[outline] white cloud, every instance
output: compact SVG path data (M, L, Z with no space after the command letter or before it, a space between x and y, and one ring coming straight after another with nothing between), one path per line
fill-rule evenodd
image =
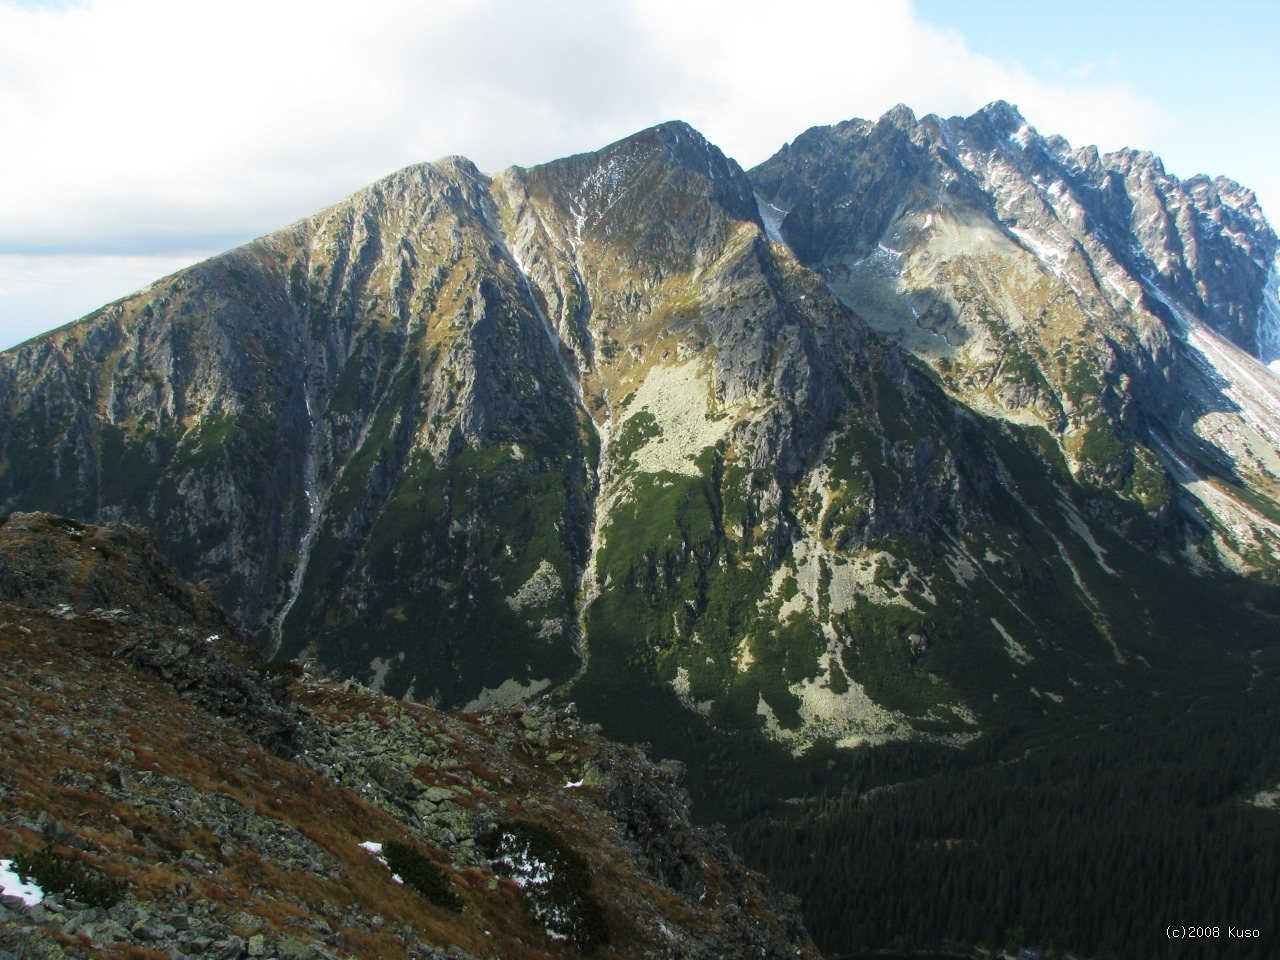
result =
M676 115L688 119L746 164L757 162L809 125L878 114L900 100L920 111L967 112L998 96L1017 101L1034 123L1076 139L1141 141L1153 111L1130 91L1103 86L1046 87L1017 66L972 54L958 37L919 23L906 0L860 3L675 0L619 3L555 0L534 4L509 0L370 0L362 4L290 0L226 0L214 6L153 0L92 0L64 10L0 5L0 120L12 146L0 162L0 245L5 249L119 247L188 243L196 236L248 234L273 228L399 166L448 153L466 153L486 169L550 159Z
M0 0L0 253L155 255L225 248L303 217L398 167L452 153L467 155L485 170L532 164L597 147L663 119L687 119L747 167L759 162L810 125L878 115L900 101L923 113L967 114L993 99L1010 99L1041 131L1061 133L1077 144L1146 146L1164 121L1158 107L1123 82L1063 68L1052 82L1037 78L1017 62L978 55L956 34L923 23L908 0L790 0L784 5L763 0L370 0L223 0L215 5L168 0L95 0L43 6ZM14 297L0 297L0 328L12 315ZM127 291L103 289L104 301Z
M140 289L152 282L211 255L193 253L182 255L121 256L97 255L0 255L0 349L4 349L80 317L107 303Z
M1133 90L1120 83L1089 83L1087 76L1068 86L1052 86L1036 79L1014 60L1000 61L972 52L955 32L938 30L916 18L909 0L833 3L826 0L791 0L783 6L769 0L712 0L695 4L686 0L649 0L644 5L645 22L665 48L678 50L692 81L673 107L744 165L756 164L807 127L856 117L875 118L900 101L918 113L967 114L998 98L1016 103L1031 122L1046 133L1059 133L1080 144L1094 142L1109 148L1143 140L1160 120L1159 111Z
M0 6L0 120L10 147L0 159L0 250L145 248L216 235L251 236L295 219L400 166L449 153L465 153L486 167L549 159L566 146L590 149L601 135L620 136L649 119L632 105L665 83L660 51L646 51L624 7L555 0L537 5L506 0L371 0L358 4L291 0L224 0L217 5L150 0L93 0L65 11Z
M993 98L1012 99L1040 127L1079 140L1141 143L1154 111L1129 90L1103 86L1046 87L1017 66L972 54L958 37L920 23L905 0L859 3L672 0L602 3L585 0L368 0L360 5L319 0L225 0L215 5L152 0L90 0L68 8L0 6L0 122L8 146L0 160L0 250L151 251L261 233L297 218L402 165L460 152L487 169L539 162L594 147L665 118L686 118L746 165L757 162L809 125L878 114L900 100L921 112L970 112Z

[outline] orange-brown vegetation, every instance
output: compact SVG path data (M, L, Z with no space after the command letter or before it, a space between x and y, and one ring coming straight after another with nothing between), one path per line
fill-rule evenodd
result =
M0 712L6 728L0 742L0 858L29 854L52 841L58 854L83 859L127 884L128 903L212 912L239 935L291 936L314 943L320 917L328 948L347 957L408 958L413 943L459 947L475 956L538 960L565 953L528 911L520 885L493 872L487 860L422 827L422 817L361 788L365 776L342 782L325 767L271 753L244 731L184 698L155 673L134 669L116 654L142 633L176 644L191 637L162 622L124 623L0 602ZM370 739L343 743L396 743L387 753L419 791L453 816L478 825L506 818L537 823L561 836L588 864L595 896L610 908L610 941L594 954L605 960L647 956L660 949L659 928L716 927L724 877L709 865L705 901L666 889L646 873L596 788L565 789L604 743L577 724L525 717L522 709L470 715L388 700L361 688L305 679L292 687L293 699L318 725L341 739L357 728L371 730ZM364 841L410 845L444 873L463 906L457 912L435 904L394 877L382 861L359 846ZM156 960L165 952L137 942L100 943L57 935L67 955ZM112 556L76 560L73 577L79 582ZM93 549L76 540L68 550Z

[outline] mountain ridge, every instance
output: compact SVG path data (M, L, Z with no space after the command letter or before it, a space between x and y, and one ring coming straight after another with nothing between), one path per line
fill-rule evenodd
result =
M1055 737L1084 736L1140 703L1180 702L1251 685L1280 612L1280 395L1264 362L1273 326L1276 237L1249 194L1226 180L1172 179L1149 153L1084 149L1038 133L1007 103L961 118L916 117L909 109L808 131L749 173L683 123L664 123L596 151L488 176L460 158L409 167L298 223L170 278L26 347L0 355L0 506L150 524L184 574L205 580L263 651L317 660L388 695L446 706L502 710L550 694L614 735L686 762L699 816L727 821L743 840L755 824L803 823L819 801L848 823L863 815L845 798L939 769L1003 764ZM806 872L787 860L789 884L808 883Z
M1186 272L1140 289L1151 309L1134 334L1112 318L1106 339L1089 342L1102 387L1090 401L1087 368L1053 369L1015 309L1004 330L944 317L958 305L953 284L892 294L903 253L882 243L907 210L919 238L924 184L940 181L950 209L974 222L959 235L1021 251L1049 295L1062 280L1073 319L1110 305L1102 283L1082 294L1070 263L1058 263L1035 232L1014 225L1013 205L1043 213L1049 184L1018 193L1001 164L1080 177L1094 168L1202 197L1256 225L1266 222L1240 191L1193 178L1189 193L1147 154L1126 150L1106 155L1039 137L1014 107L998 101L966 119L917 118L902 104L879 119L808 130L753 173L754 181L687 124L671 120L595 152L487 177L462 157L406 167L313 216L175 276L135 298L137 331L151 338L131 362L159 374L158 385L120 375L77 388L66 355L39 347L15 351L14 377L29 377L84 398L77 414L52 404L72 437L51 477L60 504L87 516L209 516L214 510L156 498L124 507L110 481L156 459L200 464L201 434L235 427L247 471L265 475L266 488L236 492L229 556L226 521L202 532L188 518L183 568L245 581L224 594L247 624L283 650L285 624L332 600L306 576L312 557L342 568L403 485L405 468L420 454L440 465L503 434L520 435L536 422L554 423L547 450L568 442L569 462L542 475L562 517L561 545L537 562L551 562L566 615L541 628L574 635L575 595L597 590L587 575L603 532L593 503L607 492L611 435L630 419L617 403L634 394L653 363L636 337L666 336L686 359L701 349L709 357L712 398L706 417L731 417L725 429L689 435L726 440L746 453L745 469L773 471L773 500L812 467L826 425L846 402L831 388L858 367L890 369L904 305L933 341L953 333L977 342L976 363L941 369L958 350L933 354L909 333L900 344L929 363L951 395L997 416L1028 417L1058 433L1072 470L1157 510L1169 499L1171 469L1205 486L1204 447L1140 425L1177 402L1189 365L1174 362L1166 323L1178 319ZM847 200L813 192L801 207L776 169L815 164L831 135L890 155L879 163L855 161L862 192L850 194L839 162L816 165ZM126 340L117 303L83 333L57 333L84 364L106 363ZM707 303L726 283L740 302L749 288L766 306L708 315ZM189 468L181 496L210 504L229 491ZM762 204L776 204L787 252L771 252ZM782 296L790 251L817 271ZM1231 507L1261 529L1264 546L1270 523L1247 503ZM888 313L873 274L886 265L894 304ZM10 465L10 496L40 485ZM985 151L990 194L974 170L973 150ZM646 316L649 326L612 338L614 325ZM1022 374L1010 380L1009 349L1017 337ZM1242 337L1248 302L1222 334ZM149 410L155 424L130 423L129 408ZM819 196L835 222L813 221ZM707 288L707 269L722 266L726 278ZM356 412L370 401L384 405L372 420ZM839 317L827 287L854 313ZM94 420L127 424L97 435ZM259 316L279 317L279 330L261 328ZM872 344L866 317L889 349ZM366 572L350 597L371 586ZM279 430L281 449L265 440Z

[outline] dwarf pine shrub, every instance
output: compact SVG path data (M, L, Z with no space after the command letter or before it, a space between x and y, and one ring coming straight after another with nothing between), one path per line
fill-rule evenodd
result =
M591 872L588 862L559 834L540 824L524 821L508 821L500 824L481 844L496 869L521 883L523 898L535 917L553 938L566 940L584 954L610 941L606 910L593 895Z
M127 889L127 883L121 879L113 878L82 860L56 853L49 843L34 854L14 858L14 870L24 882L34 882L47 894L52 893L65 894L70 898L93 907L109 910L122 899Z
M303 674L303 666L295 661L286 659L274 659L256 664L252 669L261 676L268 679L279 677L287 677L291 679L300 679Z
M408 844L390 841L383 846L382 855L391 871L433 904L454 912L460 912L464 905L460 896L453 890L451 881L447 873L427 858L416 848Z

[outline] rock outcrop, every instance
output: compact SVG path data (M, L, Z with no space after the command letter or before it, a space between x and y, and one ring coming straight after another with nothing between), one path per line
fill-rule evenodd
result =
M1075 475L1156 513L1181 503L1214 524L1218 553L1231 565L1272 569L1278 530L1266 512L1204 489L1212 476L1228 476L1273 499L1277 495L1280 386L1270 372L1280 315L1274 287L1280 243L1251 191L1223 177L1178 179L1152 153L1127 149L1101 155L1093 146L1074 149L1061 137L1040 135L1011 105L997 101L968 118L917 117L901 106L875 122L859 121L811 129L751 173L765 203L780 214L779 235L883 336L901 344L932 366L950 393L974 408L1015 422L1040 423L1054 433Z

